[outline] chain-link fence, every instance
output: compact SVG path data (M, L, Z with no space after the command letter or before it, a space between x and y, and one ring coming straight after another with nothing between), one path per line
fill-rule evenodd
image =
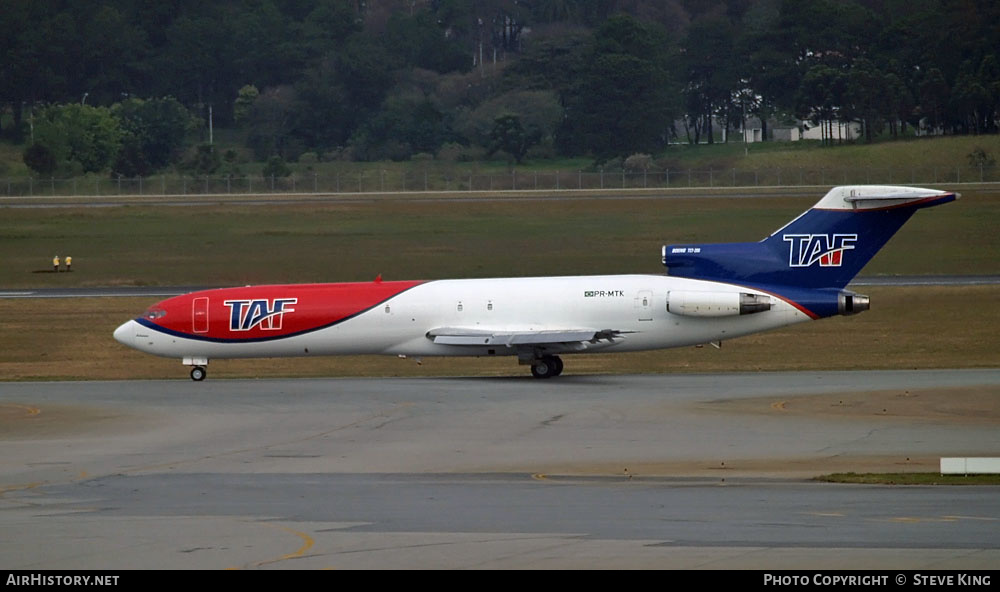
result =
M805 168L743 169L692 169L629 171L530 171L526 172L449 174L433 171L411 171L407 172L371 171L331 174L294 174L288 177L244 176L207 176L195 177L168 175L130 178L112 178L95 176L71 178L24 178L0 180L0 195L13 197L38 196L188 195L294 193L320 193L324 194L445 191L597 190L612 189L707 187L818 186L859 184L940 185L974 182L1000 182L1000 167L984 166L971 167L810 169Z

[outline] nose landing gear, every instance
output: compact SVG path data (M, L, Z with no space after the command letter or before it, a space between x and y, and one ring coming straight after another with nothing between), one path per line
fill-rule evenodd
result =
M209 361L207 357L185 357L181 359L184 365L193 366L190 372L191 379L195 381L201 381L205 379L207 375L206 367Z

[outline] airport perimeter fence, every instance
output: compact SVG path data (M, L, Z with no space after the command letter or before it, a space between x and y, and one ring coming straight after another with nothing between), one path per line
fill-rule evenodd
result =
M975 182L979 183L1000 182L1000 168L993 166L969 167L812 169L806 168L763 169L693 169L630 171L538 171L498 173L447 174L436 171L382 172L369 171L333 174L296 173L288 177L242 176L189 176L161 175L134 178L93 176L64 179L56 178L0 179L0 195L12 197L48 196L89 196L144 195L153 196L273 194L350 194L443 191L495 191L637 189L674 188L820 186L860 184L911 185L944 185Z

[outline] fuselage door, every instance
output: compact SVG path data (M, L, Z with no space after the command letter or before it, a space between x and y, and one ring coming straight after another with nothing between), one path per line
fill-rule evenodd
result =
M209 329L209 317L208 313L209 301L209 297L199 297L192 300L192 320L194 333L207 333Z
M637 293L635 302L635 306L639 321L653 321L652 305L653 295L651 290L642 290Z

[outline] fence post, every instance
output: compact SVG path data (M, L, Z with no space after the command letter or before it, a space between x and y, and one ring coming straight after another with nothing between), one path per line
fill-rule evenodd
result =
M669 169L665 169L665 174L666 186L669 187L670 185Z
M957 183L961 183L960 172L960 167L956 166L956 173Z
M714 187L714 172L712 168L710 167L709 171L710 179L710 187Z
M143 179L141 175L138 177L139 181L139 194L143 196ZM74 187L75 185L75 179L74 181ZM74 194L75 192L75 186L74 188Z
M604 179L603 172L603 168L601 168L600 171L600 188L602 189L604 188L604 184L603 177Z
M29 176L29 196L33 196L33 178Z
M559 177L559 173L558 169L555 173L556 187L557 190L560 189L560 181Z
M625 170L626 169L622 168L622 187L624 190L625 186L625 179L626 175Z
M732 186L735 187L736 185L736 170L737 169L733 168L732 173Z

